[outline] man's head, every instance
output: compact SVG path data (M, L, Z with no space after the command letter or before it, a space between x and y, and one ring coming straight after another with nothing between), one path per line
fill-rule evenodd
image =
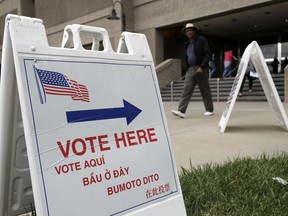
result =
M198 30L196 26L195 26L191 23L187 23L186 25L182 30L182 31L189 39L193 39L195 37L197 30Z

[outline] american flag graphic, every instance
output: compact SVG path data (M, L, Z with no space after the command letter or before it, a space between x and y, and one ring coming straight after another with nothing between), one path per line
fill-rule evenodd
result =
M37 74L41 83L44 93L45 94L57 95L66 96L70 96L74 100L78 100L86 102L89 102L89 93L86 86L78 83L77 81L69 79L67 76L62 74L58 72L50 71L46 70L38 69L34 67L35 71Z

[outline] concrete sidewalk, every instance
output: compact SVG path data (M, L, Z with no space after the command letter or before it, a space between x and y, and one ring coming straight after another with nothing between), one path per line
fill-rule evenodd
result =
M226 102L214 102L215 115L211 116L204 116L204 107L202 102L190 102L186 114L186 118L182 119L171 114L171 109L177 109L178 102L163 102L165 112L178 171L180 167L190 168L190 161L194 167L206 163L222 163L228 160L232 160L237 157L242 157L247 156L256 157L264 153L271 155L283 152L288 152L288 132L280 127L268 103L269 102L237 102L236 102L226 128L225 133L221 133L218 125ZM288 112L288 103L283 103L287 115Z

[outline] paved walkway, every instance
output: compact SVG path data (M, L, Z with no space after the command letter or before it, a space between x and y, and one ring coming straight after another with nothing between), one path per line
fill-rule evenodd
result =
M237 157L249 156L256 157L263 153L271 155L283 152L288 152L288 132L278 125L278 123L268 103L269 102L237 102L236 102L226 128L225 133L221 133L218 125L226 102L214 102L215 115L211 116L203 116L204 107L202 102L191 102L186 113L186 118L182 119L172 115L171 110L177 108L178 102L163 102L175 158L178 170L181 167L189 168L191 163L194 167L206 163L222 163L228 160L232 160ZM283 103L284 108L288 115L288 103Z

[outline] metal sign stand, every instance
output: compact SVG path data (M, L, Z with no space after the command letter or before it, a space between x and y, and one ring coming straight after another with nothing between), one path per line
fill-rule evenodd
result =
M235 103L246 71L250 58L257 72L260 81L267 99L277 121L281 127L288 131L288 120L280 98L272 78L260 48L256 41L251 42L245 50L240 62L236 76L233 84L227 101L219 123L220 132L224 133Z

